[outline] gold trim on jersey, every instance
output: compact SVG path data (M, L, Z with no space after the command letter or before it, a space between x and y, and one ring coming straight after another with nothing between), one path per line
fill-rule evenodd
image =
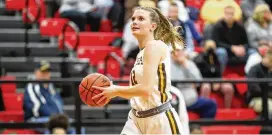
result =
M164 103L166 102L168 97L167 98L166 89L166 76L165 65L166 64L162 63L160 64L159 65L158 70L157 74L158 73L159 82L158 87L159 92L160 90L161 96L161 102Z
M171 110L167 110L169 111L166 111L166 115L168 119L171 129L173 135L177 135L180 134L179 131L177 123L175 118Z
M136 80L135 70L132 70L131 73L130 78L132 86L137 85L135 84L139 84L138 83Z

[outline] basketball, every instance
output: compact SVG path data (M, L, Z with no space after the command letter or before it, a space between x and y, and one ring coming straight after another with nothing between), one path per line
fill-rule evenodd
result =
M92 88L93 86L104 87L108 87L110 86L110 82L109 78L102 74L96 73L92 73L94 74L91 74L82 79L82 80L79 86L79 94L82 101L86 104L92 107L101 107L106 105L107 104L106 100L105 100L98 104L99 98L93 100L92 97L96 95L101 93L102 91Z

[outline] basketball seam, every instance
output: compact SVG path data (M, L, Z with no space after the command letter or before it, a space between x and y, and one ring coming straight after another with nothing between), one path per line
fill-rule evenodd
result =
M81 86L85 89L79 94L83 94L82 93L86 91L84 90L88 90L88 91L90 90L83 85L81 83L80 86ZM103 87L108 86L109 87L111 85L103 85L101 86L97 86L99 87ZM89 91L95 94L99 94L100 93L96 93L93 91Z
M80 93L82 94L85 90L89 90L88 91L90 90L88 89L84 86L81 84L81 85L84 89L84 91ZM92 93L98 94L100 93L95 93L94 91L89 91Z
M80 95L84 92L86 91L84 90L88 90L87 87L86 87L81 84L80 84L84 89L80 94ZM88 80L87 78L86 86L88 86Z
M89 92L91 92L91 94L100 94L95 92L96 91L92 91L86 87L82 84L79 85L84 88L82 92L81 91L80 95L86 91L87 90ZM109 88L110 84L106 84L108 85L97 86L100 87L104 87L108 86ZM88 86L88 78L86 82L87 83L86 86ZM87 104L87 99L85 101ZM98 77L95 81L99 78L100 77ZM94 103L97 105L95 102ZM95 83L94 81L93 83Z
M103 75L100 75L100 76L96 78L93 82L88 90L88 91L86 95L85 101L87 101L87 98L89 94L90 90L89 89L92 88L93 84ZM96 104L95 105L99 106L95 101L95 100L92 101ZM91 94L91 98L93 94L93 93L92 91ZM88 78L87 79L88 81Z

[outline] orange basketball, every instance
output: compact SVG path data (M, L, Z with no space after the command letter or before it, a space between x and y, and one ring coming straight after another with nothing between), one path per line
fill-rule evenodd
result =
M97 102L99 101L99 98L94 100L91 98L94 96L101 93L102 91L92 88L92 86L107 87L111 86L110 85L110 79L102 74L96 73L92 73L94 74L91 74L82 79L82 80L79 86L79 93L80 97L84 103L90 106L95 107L101 107L106 105L107 104L106 100L102 101L99 105Z

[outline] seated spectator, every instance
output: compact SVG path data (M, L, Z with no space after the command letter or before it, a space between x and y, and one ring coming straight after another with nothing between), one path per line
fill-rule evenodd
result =
M193 111L199 114L201 118L214 118L216 113L217 106L215 102L213 100L206 98L202 97L198 97L196 86L193 84L186 84L180 83L176 85L180 90L183 95L185 102L188 111ZM172 52L171 74L171 79L174 80L179 81L189 79L198 79L198 80L202 79L201 73L195 64L187 58L182 50L179 49Z
M172 4L175 4L178 9L178 13L177 14L178 18L180 21L185 22L189 20L189 17L188 12L182 1L178 0L160 0L158 3L158 7L166 17L167 16L169 15L170 8Z
M262 95L264 89L267 89L268 93L268 108L270 115L272 112L272 90L271 92L272 87L271 83L248 83L248 90L246 94L246 101L249 107L253 108L257 113L259 113L263 110L262 105ZM272 78L272 51L270 48L265 54L263 58L262 57L262 62L254 66L250 69L248 75L247 73L247 78Z
M28 83L25 89L24 96L23 108L24 110L24 117L25 121L29 122L40 123L44 123L49 121L49 117L52 115L61 114L63 114L63 104L62 99L59 93L57 92L52 83ZM42 81L46 81L51 79L51 71L50 73L51 68L50 64L48 61L42 60L37 66L35 70L33 79L36 80ZM42 129L36 129L42 133L46 130ZM73 128L72 131L76 131Z
M56 92L54 87L52 83L46 83L42 84L36 83L31 83L27 84L26 89L24 95L24 105L25 117L24 117L26 121L36 121L45 117L48 119L52 114L62 114L63 112L63 105L62 100L59 94L59 93ZM33 79L38 80L50 80L51 76L50 67L50 63L46 61L41 61L35 70Z
M250 55L245 66L245 72L247 75L249 71L251 67L252 67L257 64L261 63L262 59L262 58L267 50L270 48L268 47L272 47L272 41L260 40L258 46L257 52L254 53Z
M180 20L178 15L179 11L178 5L176 4L170 4L169 8L167 9L169 9L168 13L167 17L168 16L170 20L173 25L174 26L178 26L182 28L179 31L179 32L181 36L185 41L186 47L186 51L192 52L194 47L193 41L192 34L190 31L190 30L186 24L186 27L184 21Z
M90 24L91 26L91 30L94 31L99 31L100 25L101 15L100 15L94 11L98 8L94 6L96 5L90 4L88 0L62 0L62 2L61 6L59 10L61 17L66 18L67 18L72 21L79 27L80 31L85 31L85 26L86 24Z
M68 117L64 115L53 115L52 117L51 115L49 122L48 121L48 126L49 134L63 134L63 135L68 133L69 121Z
M248 40L245 28L236 21L235 22L234 16L235 12L235 8L231 6L227 6L224 10L224 18L216 23L213 29L213 39L216 43L218 47L217 49L217 53L218 59L221 65L221 71L223 72L230 58L233 59L241 60L245 61L247 58L248 54L253 52L253 50L248 50Z
M168 13L168 17L170 18L171 23L175 26L180 26L181 28L180 32L181 36L184 40L185 38L186 50L187 52L192 54L194 51L194 39L200 43L202 39L202 38L198 32L197 31L194 25L190 20L184 21L180 20L178 14L179 14L179 10L178 5L174 3L170 5Z
M257 5L263 4L266 3L262 0L242 0L241 5L241 6L243 13L244 19L246 20L251 17L252 17L253 13L254 10Z
M207 78L222 78L222 72L220 69L220 64L217 58L216 51L216 45L214 41L212 40L207 40L204 45L204 52L198 55L194 60L194 61L196 64L202 75L202 77ZM215 91L215 92L219 91L223 93L224 97L224 100L225 108L231 108L232 99L234 94L234 89L232 84L230 83L222 83L224 84L216 83L212 84L212 85L208 83L203 83L199 94L203 97L209 98L211 91Z
M200 14L201 18L205 21L205 24L213 24L222 19L224 15L224 11L226 7L230 6L234 8L235 9L234 16L235 20L240 20L242 17L242 12L240 6L234 1L236 0L206 0L201 9Z
M101 16L103 20L109 19L111 21L113 29L113 31L120 31L121 24L120 20L122 8L120 4L121 3L116 2L113 0L93 0L93 3L92 3L97 9L96 13L100 15L98 16Z
M250 20L247 22L246 28L249 40L249 43L250 47L255 48L259 47L258 46L258 41L261 40L265 40L270 41L272 36L272 22L271 12L268 5L264 4L261 4L256 7L253 14L252 19L248 19Z

